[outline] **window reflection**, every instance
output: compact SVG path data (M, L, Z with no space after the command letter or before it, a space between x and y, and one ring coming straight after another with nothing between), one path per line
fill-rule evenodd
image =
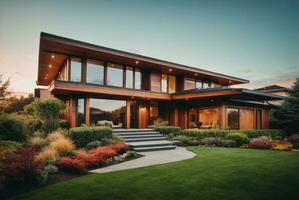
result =
M227 109L228 123L228 128L231 129L239 129L239 109L233 108L229 108Z
M167 82L167 74L162 74L161 77L161 91L163 92L167 92L168 85Z
M88 60L87 63L87 75L86 79L87 83L97 84L99 85L103 85L104 79L104 66L103 62L91 60Z
M202 88L202 81L195 80L197 81L196 82L195 87L198 88Z
M82 126L80 125L85 123L85 119L84 115L85 117L84 104L85 104L84 101L85 103L84 99L78 99L77 102L77 126Z
M123 67L119 65L109 63L107 69L107 85L112 86L123 87Z
M140 69L135 68L135 89L141 89L142 80L141 77L141 73Z
M70 69L71 73L71 81L76 82L81 82L81 78L82 66L81 59L77 58L71 58L71 64L70 62L71 71Z
M175 93L176 91L176 77L173 75L169 75L168 80L169 78L169 85L168 92L171 93Z
M185 83L185 90L194 89L195 87L195 80L196 79L187 77Z
M114 127L125 127L126 109L126 101L119 100L101 99L91 98L90 101L90 120L91 124L101 124L105 121L110 124Z
M133 68L131 67L126 67L126 88L133 88Z

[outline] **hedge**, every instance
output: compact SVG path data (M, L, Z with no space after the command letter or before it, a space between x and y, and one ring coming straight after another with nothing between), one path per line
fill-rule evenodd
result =
M77 127L70 129L68 136L73 140L77 147L81 148L82 147L86 147L87 144L94 141L101 141L106 140L112 137L112 129L109 127Z
M170 134L177 135L179 134L181 130L180 127L172 126L157 126L155 129L155 131L159 132L164 135L168 135Z
M1 114L0 117L0 140L10 140L20 142L24 141L26 138L25 134L24 133L24 125L22 121L16 118L12 115L8 114Z
M249 141L249 137L246 134L237 132L233 133L231 133L227 134L225 138L231 140L235 141L238 146L241 146L243 144L248 144L250 140Z
M271 129L251 130L231 130L213 129L185 129L181 131L181 134L184 135L197 138L197 139L201 139L209 137L225 138L228 134L233 133L241 133L246 135L250 138L253 138L263 136L270 136L273 138L282 137L282 138L286 136L286 134L283 130L275 129Z

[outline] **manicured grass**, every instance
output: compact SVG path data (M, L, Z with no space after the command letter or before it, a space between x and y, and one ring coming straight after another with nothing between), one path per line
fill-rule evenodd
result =
M14 199L24 199L28 200L33 199L39 200L56 199L84 199L88 200L97 199L111 199L115 200L122 199L138 200L143 199L167 199L171 200L178 199L240 199L244 200L263 199L299 199L299 152L280 152L264 150L241 149L193 147L189 149L193 151L198 155L196 157L188 160L156 166L117 172L102 174L94 174L78 178L35 190L17 197Z

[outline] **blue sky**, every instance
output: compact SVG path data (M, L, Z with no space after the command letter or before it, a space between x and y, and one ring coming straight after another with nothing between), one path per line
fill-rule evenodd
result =
M35 85L37 70L39 35L41 31L113 48L184 64L251 80L248 87L253 88L274 83L289 85L299 74L299 0L237 0L159 1L73 1L30 1L0 0L0 73L11 78L11 85L14 90L32 92Z

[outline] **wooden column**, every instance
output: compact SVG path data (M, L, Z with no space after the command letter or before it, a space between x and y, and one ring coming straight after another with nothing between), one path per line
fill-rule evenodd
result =
M268 129L269 127L269 110L263 109L262 110L262 129Z
M91 98L87 97L85 99L84 111L85 115L85 123L88 127L90 124L90 99Z
M130 122L132 121L130 121L131 117L131 103L133 103L129 100L127 100L126 105L126 117L125 126L126 128L130 128L131 126Z
M218 112L219 120L219 128L221 129L225 129L226 127L226 107L223 103L222 105L220 105L218 110L219 114Z
M86 83L87 71L87 60L86 59L82 59L81 63L82 61L82 78L81 76L82 81L80 82L85 83Z
M71 97L70 99L69 114L69 119L70 127L76 127L77 123L77 102L75 98Z

